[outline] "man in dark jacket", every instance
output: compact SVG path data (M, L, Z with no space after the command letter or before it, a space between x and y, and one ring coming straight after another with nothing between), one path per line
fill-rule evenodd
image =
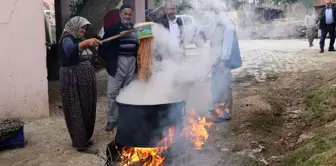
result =
M118 114L117 107L116 98L119 93L120 89L128 85L135 78L136 68L136 61L139 43L134 32L119 38L106 43L99 47L99 55L107 62L108 82L107 93L108 97L107 116L107 124L105 130L107 131L111 131L115 128L117 124ZM125 4L121 6L120 11L120 15L121 21L118 23L112 25L106 29L103 39L119 34L124 31L130 30L134 27L131 21L133 10L130 5Z
M172 2L167 1L164 5L165 14L163 16L156 20L153 21L162 25L167 29L169 30L170 34L178 38L180 41L181 46L183 46L183 23L181 19L176 17L177 9L177 4Z
M320 45L320 53L323 53L324 51L325 40L328 33L329 33L330 38L330 42L328 51L335 51L334 47L335 37L336 14L336 10L333 6L332 8L332 2L331 0L327 0L326 3L326 7L322 9L320 14L319 17L319 29L321 30Z

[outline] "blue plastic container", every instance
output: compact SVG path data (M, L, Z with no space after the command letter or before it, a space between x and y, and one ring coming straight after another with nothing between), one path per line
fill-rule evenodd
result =
M3 148L15 146L19 146L20 148L24 148L25 144L24 133L24 129L23 127L18 130L17 134L16 134L10 138L7 139L0 142L0 147Z

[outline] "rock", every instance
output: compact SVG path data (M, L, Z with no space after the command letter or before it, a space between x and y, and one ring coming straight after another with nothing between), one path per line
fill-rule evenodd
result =
M334 121L325 125L327 128L335 128L336 126L336 120L334 120Z
M290 114L288 117L291 119L295 119L299 118L299 115L297 114Z
M268 159L273 161L276 162L280 162L281 160L281 158L277 156L272 156Z
M251 144L257 144L257 141L251 141Z
M263 158L258 160L260 161L266 165L270 165L269 164L267 160L264 159L266 158Z
M288 117L292 119L296 119L299 118L300 114L302 114L302 111L300 110L293 110L289 111L285 111L289 114Z
M260 147L261 151L264 151L266 148L264 146L260 145L259 144L259 149Z
M313 133L308 133L306 134L301 134L297 142L296 143L298 144L306 140L311 139L316 135Z
M66 155L67 155L72 153L72 150L66 150L62 153Z
M249 151L251 152L248 152L248 156L255 160L257 159L253 152Z
M248 154L247 150L242 150L244 151L240 151L236 153L237 155L246 156Z
M255 153L259 153L264 151L265 149L265 147L261 145L259 145L259 148L253 149L252 152Z
M218 150L219 151L221 151L222 147L220 144L217 144L216 147Z
M301 114L303 112L300 110L295 110L293 111L286 111L287 113L294 114Z
M227 148L221 148L221 151L224 152L228 152L231 151Z
M288 141L286 141L283 137L282 140L281 138L279 142L280 144L280 145L284 146L284 147L288 145Z

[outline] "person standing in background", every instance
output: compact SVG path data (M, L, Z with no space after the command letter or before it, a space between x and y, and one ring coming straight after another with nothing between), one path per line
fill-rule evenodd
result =
M314 14L313 15L311 10L309 11L308 11L307 15L306 15L304 20L306 28L307 28L306 31L306 36L308 40L309 44L309 47L315 46L313 45L313 41L316 35L316 21L315 23L316 18Z
M321 30L320 45L320 53L323 53L324 51L325 40L327 36L328 32L329 33L330 39L329 47L328 51L335 51L334 47L335 37L335 27L336 11L334 7L332 7L332 2L331 0L327 0L326 3L326 7L322 9L318 18L319 24L319 29Z
M131 81L135 79L137 67L137 59L139 43L135 32L131 33L114 40L112 40L100 46L98 50L98 55L104 59L107 63L108 80L107 87L108 104L107 109L107 124L104 131L112 131L117 125L118 115L118 111L116 99L121 89L128 85ZM105 30L103 40L110 37L122 33L120 32L131 30L134 26L131 22L132 17L133 9L129 4L125 4L120 7L120 22L114 24Z
M213 66L211 76L211 82L212 102L211 107L208 114L206 115L206 119L209 121L218 123L223 122L232 118L232 74L231 70L238 68L242 65L239 46L235 27L232 22L227 15L222 12L217 12L221 14L217 17L220 19L218 22L211 41L212 55L218 59Z
M178 39L180 44L180 47L183 48L184 54L185 57L186 55L186 53L184 45L183 26L183 22L181 18L177 18L176 16L177 12L177 3L173 2L170 0L168 0L168 1L164 3L164 15L153 21L164 26L170 33L170 34ZM162 57L158 57L159 59Z
M183 27L183 23L181 19L176 17L177 11L177 3L171 2L169 1L165 3L164 6L165 15L164 15L157 20L154 21L162 25L167 29L169 30L170 34L174 36L179 39L180 39L181 43L183 43L182 36Z

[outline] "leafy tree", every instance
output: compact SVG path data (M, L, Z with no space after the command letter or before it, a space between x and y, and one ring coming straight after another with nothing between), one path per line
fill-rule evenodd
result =
M162 5L162 0L153 0L153 7L154 9L158 7L160 7L161 3Z
M120 2L122 0L83 0L83 4L82 8L78 11L76 12L77 14L75 15L79 15L82 16L86 18L92 23L92 27L88 33L89 34L97 34L102 27L103 25L103 19L106 14L111 10L116 8Z
M78 15L83 8L85 4L88 1L86 0L70 0L69 4L71 15L71 17Z

